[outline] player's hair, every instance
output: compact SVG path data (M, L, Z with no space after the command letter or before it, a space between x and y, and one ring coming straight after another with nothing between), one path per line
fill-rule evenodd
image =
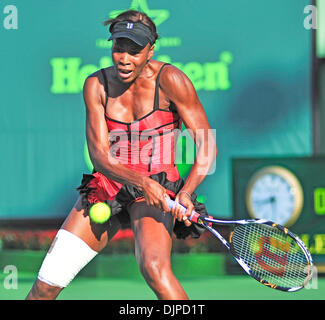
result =
M134 22L139 22L149 27L155 39L155 42L158 38L157 29L155 24L151 18L146 14L142 12L134 10L127 10L118 15L116 18L107 20L104 23L105 26L110 25L109 31L111 32L113 26L116 22L129 21L136 23Z

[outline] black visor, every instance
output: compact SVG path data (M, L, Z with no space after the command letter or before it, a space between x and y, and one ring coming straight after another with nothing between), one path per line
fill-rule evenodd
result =
M156 41L151 31L147 26L142 23L138 22L122 21L124 22L117 22L113 24L110 28L111 36L108 40L112 40L118 38L127 38L133 41L144 48L149 42L151 45Z

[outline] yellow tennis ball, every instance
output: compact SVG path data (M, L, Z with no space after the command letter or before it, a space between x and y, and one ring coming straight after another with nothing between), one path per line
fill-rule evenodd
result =
M109 206L105 203L104 202L100 202L91 206L89 213L90 219L94 222L100 224L104 223L110 218L111 214L111 210Z

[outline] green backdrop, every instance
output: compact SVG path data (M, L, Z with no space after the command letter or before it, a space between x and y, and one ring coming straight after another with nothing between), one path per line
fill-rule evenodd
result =
M101 24L107 17L122 9L135 8L145 11L156 21L161 38L156 47L155 58L174 63L190 77L206 110L211 125L216 131L216 138L219 150L215 173L207 177L197 191L213 216L232 216L231 174L231 157L257 157L310 155L312 151L311 134L311 31L304 28L304 7L309 4L309 0L289 0L257 1L236 0L222 1L166 0L74 1L70 0L18 1L0 2L0 20L4 20L9 15L2 12L7 3L17 8L18 29L6 29L1 23L0 78L1 97L0 108L1 181L0 188L0 218L61 217L66 216L78 195L75 189L79 184L83 174L90 171L84 156L85 139L85 111L81 92L84 79L92 72L111 63L107 29Z
M322 0L316 0L315 5L316 3L317 13L317 20L316 39L316 53L319 58L325 58L325 2Z

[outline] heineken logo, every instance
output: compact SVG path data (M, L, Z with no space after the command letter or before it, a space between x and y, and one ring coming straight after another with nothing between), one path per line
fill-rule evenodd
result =
M215 60L203 62L193 61L186 61L188 62L174 60L171 53L165 54L160 51L165 48L180 48L181 51L182 41L181 37L175 36L168 37L160 37L155 44L155 54L154 59L172 64L184 72L189 77L197 91L223 91L231 89L230 68L234 58L232 53L226 50L219 52L216 56ZM82 91L85 79L91 74L100 69L112 66L113 62L107 50L113 43L105 38L96 39L95 44L96 48L105 50L102 57L96 62L91 64L84 64L81 57L55 57L51 59L50 64L52 68L52 84L50 89L52 94L78 94ZM151 9L148 5L147 0L132 0L129 9L139 10L147 14L155 23L158 27L167 24L168 20L171 15L170 11L166 9ZM109 18L114 18L126 9L122 10L114 10L109 13ZM127 23L126 28L133 29L133 23Z

